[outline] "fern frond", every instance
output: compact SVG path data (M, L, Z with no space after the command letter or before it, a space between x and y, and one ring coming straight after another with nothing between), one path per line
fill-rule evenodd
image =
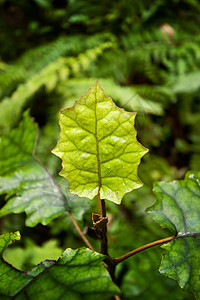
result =
M4 98L0 104L0 110L1 114L0 123L0 131L3 132L8 130L16 124L24 107L30 98L34 96L37 91L42 87L45 87L47 93L51 92L62 82L67 80L71 76L76 76L81 72L88 69L90 65L90 63L95 61L105 50L113 46L113 43L107 42L93 49L88 50L84 53L79 54L77 58L71 57L60 57L55 61L49 64L39 72L34 75L28 79L25 83L19 85L17 89L13 93L11 97Z
M93 49L110 42L114 44L114 38L112 34L97 34L90 37L87 37L83 35L67 36L62 36L58 38L52 42L35 48L28 51L12 64L8 64L1 62L0 75L0 98L8 96L16 89L19 84L27 81L28 79L37 74L50 64L56 61L61 57L74 57L76 61L77 55L88 50Z
M156 115L162 115L163 113L162 104L157 102L153 101L147 97L141 95L138 88L133 86L131 87L122 87L114 82L112 79L106 79L98 78L99 83L103 87L105 94L109 94L118 105L132 111L136 111L140 113L148 113ZM67 107L71 106L75 99L79 97L80 93L84 93L93 85L96 80L95 78L84 78L82 79L71 79L64 83L59 86L58 87L57 91L63 99L67 99L62 106Z

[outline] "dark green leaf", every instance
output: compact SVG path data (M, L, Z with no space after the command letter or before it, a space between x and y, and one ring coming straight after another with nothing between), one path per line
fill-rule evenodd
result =
M159 182L154 185L154 191L157 197L157 200L153 206L147 210L148 212L153 218L157 222L163 227L169 228L178 238L169 243L162 246L166 251L161 264L160 273L170 277L178 281L179 285L186 291L190 291L195 295L197 299L200 299L200 270L199 266L200 256L200 236L199 238L200 230L200 172L189 172L184 180L169 182Z
M0 299L10 299L9 295L10 296L14 295L20 290L24 288L24 286L31 281L31 277L15 269L10 265L5 262L2 257L2 255L6 248L15 240L19 240L20 236L19 232L14 232L16 233L9 233L0 236Z
M1 299L10 299L10 296L15 296L15 299L33 299L41 300L46 299L51 300L68 299L72 300L93 299L101 300L119 293L119 289L115 286L103 264L104 255L92 251L86 248L76 249L77 250L67 249L57 261L44 261L27 273L20 272L9 265L2 259L0 261L0 291ZM1 254L12 241L19 238L19 232L15 233L11 233L0 236L0 244Z
M26 112L23 119L18 128L13 130L8 134L1 137L0 142L0 194L4 194L7 193L7 202L0 211L0 217L10 213L15 213L26 212L27 216L26 226L34 226L40 222L45 225L68 209L76 207L73 203L71 206L72 200L79 204L81 210L78 211L78 218L80 218L82 213L89 208L89 202L84 200L84 206L81 205L82 200L73 194L71 198L69 191L65 197L52 177L48 172L33 156L34 147L37 133L36 126L31 120Z

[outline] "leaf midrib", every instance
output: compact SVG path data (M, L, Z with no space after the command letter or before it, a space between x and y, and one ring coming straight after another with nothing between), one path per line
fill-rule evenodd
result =
M98 172L98 182L99 186L98 191L98 198L100 201L100 190L102 185L101 178L101 167L99 151L99 143L97 135L97 111L96 113L97 107L97 96L96 98L97 90L97 86L96 84L95 91L95 111L94 109L95 117L95 132L96 148L97 152L96 157L97 155Z

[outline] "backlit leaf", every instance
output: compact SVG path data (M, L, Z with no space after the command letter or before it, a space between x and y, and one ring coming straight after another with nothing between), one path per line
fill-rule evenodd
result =
M160 182L155 184L154 191L157 197L157 200L153 206L148 209L148 213L152 216L155 221L159 223L162 227L169 228L178 238L169 243L162 246L166 251L163 257L160 269L160 273L170 277L178 281L179 285L185 290L193 293L197 299L200 299L200 270L199 266L200 258L200 180L200 172L188 172L184 180L169 182Z
M134 121L136 113L127 112L123 109L117 107L109 97L105 96L97 81L86 95L82 96L73 107L61 110L60 121L61 132L59 141L53 153L62 159L63 170L59 173L68 180L70 185L69 191L82 197L86 197L92 199L99 193L101 199L106 199L119 204L124 194L142 186L142 184L137 175L137 170L141 157L148 151L136 140L136 132L134 128Z

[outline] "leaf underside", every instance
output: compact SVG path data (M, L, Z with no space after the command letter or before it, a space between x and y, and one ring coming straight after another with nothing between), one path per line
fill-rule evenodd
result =
M160 268L160 273L176 280L177 280L181 288L194 294L197 299L200 299L200 269L199 265L200 259L200 181L200 172L188 172L184 180L169 182L162 182L154 184L154 191L157 197L157 200L153 206L148 209L148 212L156 222L157 222L163 227L170 229L174 235L181 236L173 241L162 246L166 251L163 257Z
M107 271L103 265L104 255L92 251L86 248L75 249L77 250L66 249L62 256L56 261L44 261L27 273L22 272L14 268L3 260L2 257L0 259L0 299L11 299L14 295L17 300L27 299L34 300L47 299L51 300L68 299L76 300L87 299L97 299L101 300L119 293L119 289L114 285ZM0 252L1 256L4 250L16 239L20 239L19 232L14 233L10 233L0 236Z
M63 170L59 173L68 180L70 185L70 192L78 195L81 197L86 197L92 199L99 193L101 199L106 199L119 204L124 194L142 186L142 184L137 175L137 170L141 157L148 151L136 140L136 132L134 128L134 121L136 113L127 112L123 109L117 107L110 97L105 96L97 81L90 91L79 99L73 107L62 110L60 116L60 127L61 129L60 138L56 147L52 152L62 159Z
M37 132L36 124L32 122L27 112L26 112L18 128L15 129L0 138L0 194L7 194L6 198L7 202L0 210L0 217L10 213L15 213L26 212L27 216L26 225L32 227L36 225L40 222L44 225L48 224L52 220L70 208L72 211L76 211L80 217L81 212L89 208L89 205L85 199L81 199L69 193L64 197L59 188L53 179L34 157L33 154ZM77 203L81 209L77 210Z

